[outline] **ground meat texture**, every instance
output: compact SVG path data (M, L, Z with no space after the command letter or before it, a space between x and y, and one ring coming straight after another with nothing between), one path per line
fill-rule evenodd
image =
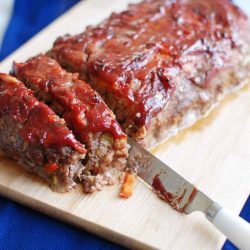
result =
M77 139L81 142L85 144L88 151L85 164L83 175L90 176L102 175L111 167L122 169L126 166L127 150L127 139L125 134L116 121L113 113L106 105L98 93L93 90L90 86L83 81L78 79L78 74L72 74L65 71L55 60L40 54L24 63L14 63L13 73L29 87L34 90L38 98L46 102L58 114L64 118L67 124L73 131ZM97 185L94 177L88 178L84 177L83 182L92 183L91 187L100 185L100 180ZM90 189L86 186L85 191ZM100 176L98 180L102 179Z
M56 59L63 67L72 72L79 72L81 77L88 80L94 89L98 90L108 105L113 111L126 133L147 147L153 146L161 140L176 132L181 128L188 126L206 113L222 95L238 87L243 80L249 77L250 62L249 57L249 27L247 18L230 0L216 0L212 1L196 0L147 0L141 3L129 6L128 10L118 14L114 13L106 20L99 25L94 27L90 26L81 34L74 36L67 35L57 39L48 55Z
M17 79L9 75L0 73L0 147L4 154L16 160L23 168L29 172L36 174L40 176L49 183L54 191L63 192L70 191L76 185L74 177L83 166L81 162L85 158L86 148L75 139L71 131L65 126L65 122L61 119L46 105L38 101L33 95L32 91L28 89Z

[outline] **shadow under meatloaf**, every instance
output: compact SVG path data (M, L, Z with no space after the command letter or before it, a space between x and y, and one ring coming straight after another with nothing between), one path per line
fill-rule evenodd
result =
M14 63L13 73L29 87L35 91L35 95L41 100L45 101L55 112L64 118L67 124L73 131L76 137L80 142L85 144L88 151L84 164L85 168L79 177L83 182L85 192L90 192L101 188L102 185L114 184L113 183L118 172L126 167L127 149L127 138L116 121L112 111L106 105L101 98L99 94L92 90L90 86L84 82L78 79L78 74L72 74L65 71L55 60L43 55L39 55L30 59L24 63Z
M146 147L151 147L175 133L181 128L189 126L209 111L224 94L238 88L249 77L250 67L250 51L249 26L247 18L231 1L225 0L204 1L200 0L175 1L165 0L149 0L138 4L130 5L127 11L116 13L96 27L88 26L85 32L75 36L66 35L57 39L48 55L56 59L63 67L72 72L79 72L82 79L87 79L91 86L101 94L107 104L114 112L125 132Z
M85 157L86 150L84 146L77 141L65 125L65 122L61 119L46 105L38 101L33 95L32 91L28 89L17 79L9 75L0 73L0 147L4 154L15 160L27 171L38 175L48 182L54 191L63 192L70 191L76 184L74 178L75 174L82 168L82 161Z

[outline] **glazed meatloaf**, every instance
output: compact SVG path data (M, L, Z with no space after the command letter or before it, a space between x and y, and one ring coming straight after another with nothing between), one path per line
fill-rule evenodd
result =
M91 89L91 87L83 81L78 79L78 74L67 73L55 60L40 54L24 63L14 63L13 72L17 78L23 81L27 87L31 88L39 99L47 103L56 113L64 118L69 128L73 130L75 136L81 143L85 144L88 152L84 164L84 171L80 174L80 178L83 182L85 191L90 191L96 189L100 189L100 184L110 184L114 181L113 178L117 169L121 170L126 167L127 149L127 139L125 134L116 121L113 113L106 105L98 93Z
M79 72L82 79L87 80L94 89L98 90L108 105L114 112L118 120L126 133L147 147L150 147L173 134L181 128L189 126L199 118L207 113L220 97L242 85L245 79L249 77L250 67L250 50L248 18L229 0L215 0L211 1L199 0L147 0L141 3L129 6L128 10L118 14L114 13L106 20L96 27L88 27L83 33L74 36L66 35L57 39L48 55L56 59L63 67L72 72Z
M64 121L57 116L50 108L36 99L33 95L32 91L28 89L19 81L15 78L6 74L0 74L0 147L5 154L14 159L24 168L28 171L36 174L40 176L50 184L52 189L59 192L65 192L71 190L76 184L74 178L75 174L82 168L82 160L85 158L86 148L76 140L71 132L65 125Z

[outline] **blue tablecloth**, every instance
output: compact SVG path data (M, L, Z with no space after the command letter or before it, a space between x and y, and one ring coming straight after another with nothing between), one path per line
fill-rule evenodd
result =
M53 219L47 216L22 206L0 196L0 249L89 249L125 249L103 239ZM11 20L5 35L0 53L0 61L16 49L35 34L77 2L79 0L16 0ZM250 196L240 216L250 221ZM236 249L230 242L226 242L223 249L228 250Z

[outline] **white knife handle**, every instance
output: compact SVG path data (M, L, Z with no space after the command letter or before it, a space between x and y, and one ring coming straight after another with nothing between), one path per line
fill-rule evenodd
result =
M224 208L220 207L219 209L218 204L215 203L211 205L214 207L214 212L216 209L215 210L216 206L218 210L212 215L213 214L207 214L207 218L212 222L214 226L218 229L233 243L240 249L243 250L250 250L250 224L246 221L239 217L232 214Z

